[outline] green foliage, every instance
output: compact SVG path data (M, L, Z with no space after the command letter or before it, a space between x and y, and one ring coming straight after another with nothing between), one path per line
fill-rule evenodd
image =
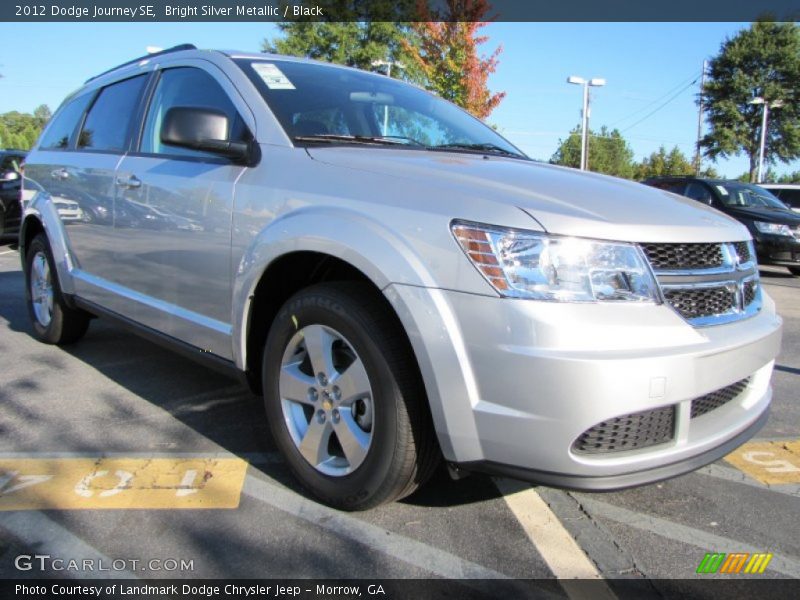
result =
M664 146L661 146L657 152L653 152L634 167L634 178L638 180L650 177L666 176L671 175L677 176L682 175L694 175L695 172L694 167L685 155L675 146L669 153Z
M800 170L789 173L785 173L779 176L774 170L769 168L764 175L763 181L773 183L800 183Z
M800 86L800 28L792 22L780 23L765 20L757 22L723 43L719 55L712 59L702 101L710 131L700 142L706 156L712 159L745 153L750 159L749 181L755 180L759 152L763 105L749 104L756 97L762 97L771 103L781 99L785 106L770 110L766 143L765 162L773 164L778 160L786 163L800 155L800 99L797 91Z
M634 176L633 151L617 129L609 131L604 125L598 133L594 133L590 129L588 144L589 158L588 162L589 170L619 177L630 178ZM580 128L576 127L570 133L567 139L559 142L559 148L550 159L550 163L578 168L580 164L581 142Z
M355 67L366 70L377 70L372 65L372 61L387 60L401 63L406 69L392 68L391 77L421 83L422 77L418 67L402 44L403 40L414 39L415 35L409 25L404 23L370 21L372 22L284 22L277 24L283 36L271 40L265 39L261 48L266 52L305 57ZM386 68L380 67L384 73Z
M50 110L45 104L35 108L34 114L24 113L13 111L0 115L0 148L10 148L28 150L35 142L51 115Z

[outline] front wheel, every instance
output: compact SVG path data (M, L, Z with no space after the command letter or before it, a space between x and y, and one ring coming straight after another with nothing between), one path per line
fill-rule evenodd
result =
M421 379L412 353L401 326L375 290L366 284L345 282L317 285L297 293L282 307L271 328L265 346L263 370L265 405L273 437L295 475L315 496L331 506L347 510L362 510L409 495L429 477L438 462L438 451Z
M89 326L90 316L82 310L70 308L65 302L59 286L55 265L46 235L40 232L31 242L26 252L25 261L26 296L28 311L36 338L45 343L62 345L74 342L83 337Z
M788 267L788 269L792 275L797 276L795 277L800 277L800 267Z

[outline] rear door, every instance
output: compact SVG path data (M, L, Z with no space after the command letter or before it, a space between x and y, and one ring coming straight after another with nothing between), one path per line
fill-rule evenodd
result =
M111 84L72 100L56 115L54 124L45 133L35 160L26 166L26 174L32 188L38 187L50 195L54 207L63 225L72 262L76 293L84 298L112 308L115 296L109 285L115 271L113 251L113 202L116 191L115 178L116 169L131 140L131 128L136 119L148 75L138 75Z
M197 62L160 70L142 127L138 151L123 158L117 173L118 191L115 207L115 280L132 290L124 314L151 327L225 358L231 358L231 224L234 184L246 168L218 155L163 144L159 135L166 111L174 107L203 107L224 113L229 118L231 139L246 141L250 135L245 118L253 119L246 105L222 72L209 63Z

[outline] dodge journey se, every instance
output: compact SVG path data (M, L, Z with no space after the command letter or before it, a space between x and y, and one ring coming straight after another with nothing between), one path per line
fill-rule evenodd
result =
M688 472L723 456L752 436L767 419L772 368L780 345L781 321L760 284L752 238L744 226L706 205L640 184L535 162L485 124L435 95L385 76L318 62L273 55L204 51L185 45L131 61L91 79L65 100L26 159L23 184L24 210L20 238L28 307L35 335L45 343L66 344L83 337L93 317L110 318L210 365L236 373L262 396L273 439L298 480L321 501L346 510L364 509L409 495L444 461L454 475L477 470L572 489L603 490L643 484Z

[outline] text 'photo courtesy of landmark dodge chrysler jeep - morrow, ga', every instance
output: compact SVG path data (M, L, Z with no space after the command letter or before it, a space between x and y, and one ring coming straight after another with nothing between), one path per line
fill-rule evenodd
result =
M29 155L23 171L24 209L20 245L34 335L46 343L66 344L82 338L93 316L109 317L204 361L242 376L263 396L271 433L295 476L321 501L343 509L363 509L406 496L421 485L443 459L456 474L478 470L572 489L603 490L643 484L691 471L724 455L753 435L767 419L772 367L779 350L782 322L761 286L751 236L742 225L711 208L638 183L534 162L481 121L431 93L381 75L303 59L271 55L197 50L187 45L142 57L93 78L65 100ZM61 218L57 202L77 203L81 219Z

